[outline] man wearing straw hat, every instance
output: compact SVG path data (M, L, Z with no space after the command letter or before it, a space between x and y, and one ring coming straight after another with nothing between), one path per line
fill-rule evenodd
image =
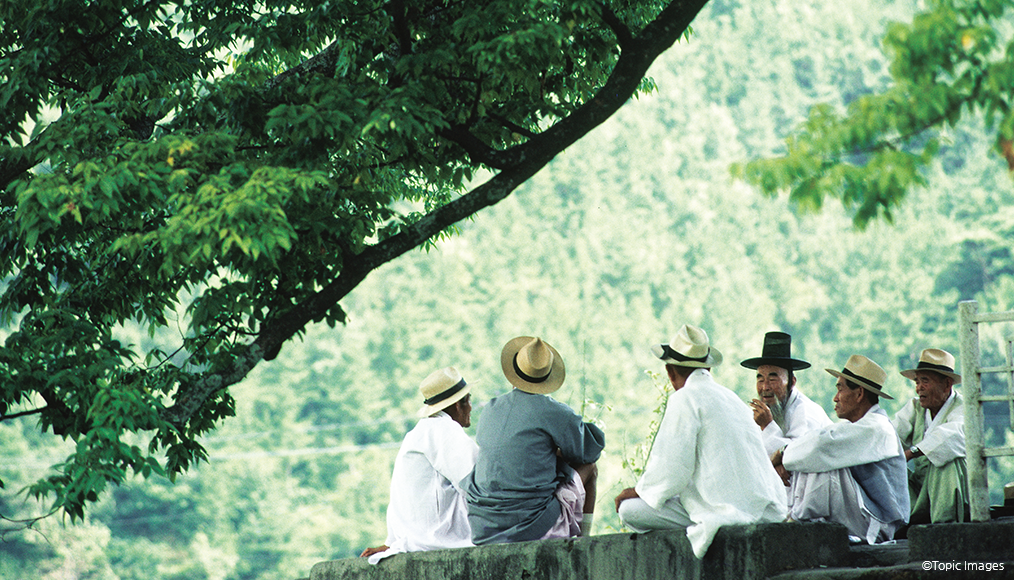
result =
M893 422L905 448L906 459L910 460L909 487L912 504L910 524L964 521L968 500L962 396L951 387L961 382L961 375L955 372L955 359L948 351L931 348L922 351L916 368L902 371L901 375L915 382L916 397L907 403L896 415Z
M604 434L597 426L586 422L569 407L547 396L561 387L565 377L564 361L557 350L540 338L524 336L511 339L502 349L501 362L504 374L514 389L493 399L484 408L478 424L476 438L480 449L474 470L461 484L467 493L468 515L474 543L478 545L587 535L590 530L595 499L596 463L604 447Z
M764 451L759 432L751 420L751 411L733 392L713 380L710 369L723 361L721 353L711 346L706 331L685 324L670 342L653 347L652 353L663 361L674 392L669 394L664 413L644 470L635 487L623 490L615 499L616 509L625 525L637 532L684 527L696 557L703 558L719 528L724 525L781 522L786 516L786 494Z
M423 417L404 439L395 460L390 489L390 501L387 511L388 536L383 546L366 549L361 555L374 564L383 558L397 553L472 546L465 499L459 483L473 468L478 451L477 444L463 431L471 422L470 387L454 367L446 367L430 374L419 386L424 402L418 414Z
M798 521L833 521L845 525L854 542L877 543L893 539L895 532L908 522L910 504L904 450L897 433L886 414L879 406L879 397L892 398L882 391L887 372L865 356L851 355L842 371L825 369L836 378L835 411L841 421L821 430L805 434L774 453L771 460L774 466L783 465L787 471L796 474L792 484L793 500L789 518Z

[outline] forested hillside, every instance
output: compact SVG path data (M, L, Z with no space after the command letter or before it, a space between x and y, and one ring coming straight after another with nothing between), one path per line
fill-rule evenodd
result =
M712 0L694 23L694 35L665 54L650 71L659 91L632 102L507 199L460 226L459 234L375 271L343 305L351 321L333 329L318 324L232 389L237 414L205 442L211 458L173 483L140 480L117 489L79 525L48 518L3 535L0 544L0 578L278 580L304 576L316 561L353 556L384 541L388 478L399 440L416 419L419 382L434 369L453 364L473 386L473 426L481 417L481 403L509 388L499 369L500 347L514 335L541 335L565 357L568 379L555 396L602 424L608 438L601 466L595 533L618 529L611 498L633 480L623 460L635 458L659 402L659 389L649 373L662 370L648 347L668 340L684 321L703 327L726 358L714 376L749 401L754 374L737 363L760 353L764 332L779 329L793 334L793 354L814 364L798 374L799 387L831 413L834 378L822 369L840 369L851 353L867 354L889 372L887 411L893 413L914 390L896 371L914 366L921 349L932 346L957 352L957 302L976 298L982 311L1014 310L1014 185L984 128L971 122L951 130L942 160L928 177L930 187L914 193L891 223L874 223L865 231L854 231L847 209L831 203L817 211L794 207L784 198L767 198L729 175L732 163L779 153L783 136L818 102L842 105L888 82L879 38L888 21L910 18L917 4L910 0L830 3ZM41 437L32 417L0 423L0 512L28 519L47 511L20 492L73 444ZM992 484L1014 481L1010 458L990 463ZM984 333L984 350L991 357L1007 328ZM124 343L158 340L137 329L123 329ZM1 522L2 530L21 528L16 522Z

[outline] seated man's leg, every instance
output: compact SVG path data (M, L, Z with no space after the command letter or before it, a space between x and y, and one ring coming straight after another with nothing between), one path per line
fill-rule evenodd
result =
M583 512L586 502L585 488L580 475L577 471L572 471L569 479L559 485L554 495L560 506L560 515L552 528L539 539L565 538L582 536L582 527Z
M848 469L840 469L835 471L816 473L806 473L798 472L793 480L793 502L790 514L791 519L797 521L827 521L840 523L846 526L850 535L865 539L870 527L870 522L861 507L858 485Z
M909 525L927 524L931 522L929 487L925 485L926 474L931 463L923 456L915 459L909 463L908 476L909 491L911 507Z
M597 478L598 472L596 463L592 463L576 466L575 470L580 477L585 491L585 502L583 508L583 514L589 514L593 513L597 494Z
M968 502L967 479L966 463L964 458L958 458L940 467L931 466L926 470L923 493L928 497L929 520L933 523L950 522L963 522L965 509Z
M575 469L582 482L584 488L585 494L582 517L580 523L581 536L586 536L591 534L593 519L594 508L597 495L597 478L598 472L596 463L592 463L576 466Z
M693 523L679 498L672 498L662 505L660 509L653 508L640 497L623 500L619 507L619 516L624 525L637 532L646 532L652 530L661 530L681 528L685 528Z

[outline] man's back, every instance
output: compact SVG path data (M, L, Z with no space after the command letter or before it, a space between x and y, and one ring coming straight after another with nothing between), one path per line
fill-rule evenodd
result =
M467 522L467 506L457 484L472 470L478 450L477 446L458 424L444 412L421 420L406 436L396 458L392 475L390 503L387 511L388 538L386 544L396 551L412 551L471 546L470 532Z
M463 484L467 492L474 541L478 543L528 540L537 539L550 528L559 515L559 507L553 495L560 483L572 472L567 463L583 464L596 462L604 446L604 435L600 429L583 421L573 410L545 395L528 393L515 389L490 401L480 418L476 436L481 450L474 471Z
M657 510L667 500L678 495L695 525L688 529L688 536L694 544L710 539L721 525L783 520L787 512L784 489L765 452L749 407L731 391L713 381L710 372L702 369L692 373L682 388L671 394L644 473L636 488L641 498Z

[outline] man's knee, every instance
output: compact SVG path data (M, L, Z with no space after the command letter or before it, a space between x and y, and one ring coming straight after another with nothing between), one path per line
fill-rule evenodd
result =
M635 503L639 501L643 503L643 501L638 498L631 498L622 501L618 507L617 512L621 521L625 522L639 510L635 507Z
M575 466L575 470L581 478L583 485L587 488L594 485L597 481L598 470L596 462Z
M617 511L621 522L629 528L638 531L644 531L650 527L647 524L650 519L649 514L651 510L650 506L640 498L633 498L624 500L620 503Z

